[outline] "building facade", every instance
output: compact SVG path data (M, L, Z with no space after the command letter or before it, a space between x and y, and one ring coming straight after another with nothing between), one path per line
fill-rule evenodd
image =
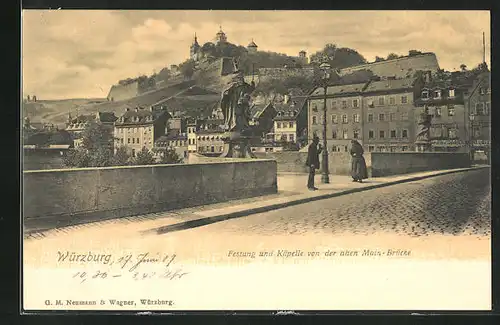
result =
M161 136L155 141L153 150L155 159L161 160L163 154L165 153L166 149L174 150L180 158L184 160L188 158L188 139L187 134L171 134L169 135Z
M418 116L414 104L415 99L418 98L422 84L422 78L413 78L392 79L369 82L363 91L363 133L362 137L363 141L363 146L366 151L390 152L413 151L415 148L416 128L416 116Z
M351 139L356 139L363 144L362 131L363 101L362 92L366 85L365 83L357 83L357 84L329 86L327 90L326 113L326 138L329 152L347 151ZM313 91L308 102L308 142L310 143L315 135L320 138L320 143L323 143L324 109L324 88L320 87Z
M107 137L102 139L103 143L112 143L111 138L113 135L114 128L114 124L117 118L113 112L97 112L96 114L90 115L79 115L74 118L71 117L71 114L68 115L68 121L65 130L71 134L73 138L73 144L76 149L82 145L82 140L81 135L84 130L93 123L96 123L102 126L107 132Z
M168 132L167 122L171 116L166 110L152 107L148 109L140 107L134 109L126 108L125 113L119 117L114 126L115 148L121 147L125 147L134 158L136 153L145 148L149 150L153 149L155 141Z

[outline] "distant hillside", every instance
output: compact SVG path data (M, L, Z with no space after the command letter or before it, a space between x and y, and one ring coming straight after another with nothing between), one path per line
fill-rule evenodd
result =
M76 116L76 109L84 110L88 107L91 107L99 103L106 101L106 99L97 98L85 99L77 98L79 99L46 100L39 100L36 102L25 102L22 104L23 112L23 117L29 117L32 122L52 123L58 125L64 124L67 120L68 114L70 112Z

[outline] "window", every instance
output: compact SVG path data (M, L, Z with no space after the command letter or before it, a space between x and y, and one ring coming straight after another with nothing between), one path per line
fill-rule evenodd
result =
M379 97L378 101L379 103L379 105L384 105L384 97Z
M312 124L315 124L313 125L317 124L317 117L316 116L312 116Z
M368 101L367 99L368 105L370 108L374 108L374 103L373 99L368 99Z
M434 98L438 99L441 98L441 90L438 89L434 91Z
M408 138L408 130L404 129L403 131L402 129L402 138Z
M139 138L136 139L136 140L139 145Z
M312 109L315 113L316 112L318 111L317 107L317 104L316 103L312 103Z
M373 122L373 114L368 114L368 122Z
M379 130L379 137L380 139L384 139L385 137L385 131L381 130L380 132Z
M353 102L353 106L354 108L358 108L359 107L359 103L358 99L354 99Z
M358 139L359 137L359 131L358 130L354 130L353 133L353 137L354 139Z
M385 118L383 113L382 113L380 114L379 115L379 121L384 121L384 117Z
M401 112L401 118L403 121L408 120L408 114L407 112L403 112L402 114Z
M353 119L355 123L359 123L360 121L360 115L358 114L353 114Z
M394 97L390 97L389 100L389 104L391 105L395 105L396 102Z
M434 116L437 117L441 117L441 109L440 107L436 107L435 110L435 112Z
M293 122L289 122L289 128L293 128L294 124Z
M277 122L277 128L281 128L282 126L281 122Z
M132 138L132 143L135 144L135 138Z
M391 138L396 138L396 130L391 130L390 134Z
M132 157L135 157L135 149L132 149Z
M337 122L338 124L337 115L332 115L331 118L333 124L337 124Z
M396 152L396 147L395 146L391 146L390 148L390 152Z
M215 152L215 147L213 146L211 146L211 151L210 149L211 152Z
M131 142L131 139L130 138L126 139L128 140L128 144L132 143Z
M454 116L455 114L455 109L453 105L450 105L448 108L448 116Z
M369 152L373 152L375 150L375 146L370 145L369 147L368 145L368 150Z
M449 96L451 98L455 97L455 89L449 89L448 97Z
M456 139L457 137L457 129L453 128L449 128L451 129L448 129L448 138L451 139Z
M342 107L343 109L347 108L347 100L343 100L342 103Z
M476 110L475 114L478 115L484 115L484 104L482 103L476 103L475 110Z
M337 109L337 102L336 101L332 101L331 104L332 109Z
M348 139L348 131L346 130L341 131L343 132L343 139Z
M390 113L390 121L395 121L396 119L396 114L394 113Z
M368 135L369 139L373 139L374 137L374 131L373 130L369 130L369 131Z
M421 98L424 99L424 100L429 98L429 94L428 90L423 90L421 94Z
M332 139L337 139L337 132L338 131L334 130L332 132Z
M346 124L347 122L348 124L348 118L346 114L342 115L342 123Z
M407 96L401 96L401 102L402 104L406 104L408 101L408 100Z
M290 142L294 142L294 135L293 134L289 134L289 140Z
M483 95L486 93L486 89L482 87L478 90L480 90L480 94Z

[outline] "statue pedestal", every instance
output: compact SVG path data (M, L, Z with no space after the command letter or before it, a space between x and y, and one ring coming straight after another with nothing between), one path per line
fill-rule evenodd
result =
M240 132L227 132L224 137L224 150L220 157L223 158L256 158L256 156L252 153L251 148L251 139L254 137L242 135Z
M430 141L419 141L415 142L415 148L417 152L430 152L432 151L432 147Z

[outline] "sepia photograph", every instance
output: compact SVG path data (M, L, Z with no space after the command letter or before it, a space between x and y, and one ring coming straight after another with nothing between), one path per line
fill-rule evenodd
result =
M22 11L20 138L22 183L22 308L24 312L73 311L151 312L228 311L272 311L277 312L379 310L491 310L491 35L490 11L444 11L168 10L26 10Z

